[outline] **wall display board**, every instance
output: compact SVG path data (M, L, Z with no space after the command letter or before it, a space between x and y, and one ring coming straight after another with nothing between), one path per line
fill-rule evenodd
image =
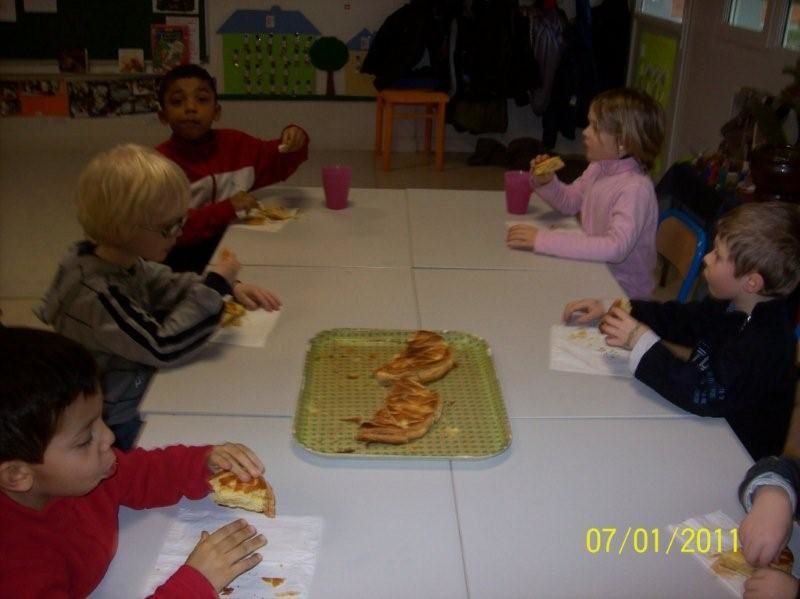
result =
M199 51L201 60L207 60L207 46L205 38L205 1L198 0L58 0L55 12L33 12L25 9L26 4L21 0L16 0L13 21L0 21L0 58L37 59L54 59L66 48L82 48L88 51L89 60L117 60L119 48L140 48L144 50L145 59L151 58L151 25L170 22L172 17L197 18L199 23Z
M371 76L359 72L372 38L372 33L364 27L346 42L334 36L326 35L299 10L285 10L276 5L268 10L235 10L216 32L222 37L224 86L223 93L227 98L319 99L324 98L373 98L375 94ZM339 70L344 72L344 85L336 82Z

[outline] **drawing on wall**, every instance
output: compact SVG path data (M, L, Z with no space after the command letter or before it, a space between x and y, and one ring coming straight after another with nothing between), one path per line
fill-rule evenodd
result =
M317 95L316 71L311 63L309 53L312 46L320 36L320 32L300 11L283 10L277 5L268 10L236 10L217 31L223 38L224 92L228 94L249 94L287 96L300 96Z
M373 35L368 29L363 29L346 44L349 51L349 59L345 69L345 86L347 95L358 96L376 96L376 90L373 83L374 79L374 75L366 74L361 72L361 67L371 44Z
M329 96L373 97L377 94L373 84L374 76L359 72L373 38L373 33L364 27L353 36L324 35L301 11L284 9L274 4L269 10L243 9L234 11L216 32L222 36L223 64L223 76L222 93L234 95L272 96L282 98L299 98L324 95ZM348 42L341 41L350 38Z
M348 61L348 48L342 41L335 37L321 37L314 42L309 51L310 60L312 65L318 69L327 73L326 86L326 96L332 96L336 95L334 79L334 73L346 65Z

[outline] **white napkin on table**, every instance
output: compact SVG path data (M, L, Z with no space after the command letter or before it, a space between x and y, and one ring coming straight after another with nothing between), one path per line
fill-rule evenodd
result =
M604 337L597 327L586 327L559 325L552 325L550 332L550 358L549 369L570 372L631 378L633 376L628 366L629 351L607 345Z
M709 514L689 518L676 525L671 525L667 527L670 537L675 529L678 530L675 547L671 551L680 551L686 542L692 544L688 549L696 559L700 561L717 579L722 584L737 597L743 597L745 577L741 575L721 576L714 572L711 567L716 558L714 556L720 549L716 531L720 531L723 552L733 549L733 539L730 531L738 528L738 523L722 511L717 511ZM700 541L696 535L699 530L706 531L711 531L711 543L714 551L707 553L699 553L697 545ZM694 530L694 539L691 532L683 533L686 528ZM707 542L704 537L701 542Z
M269 312L259 308L252 311L247 311L239 320L239 326L220 327L214 334L210 341L216 343L222 343L248 347L264 347L267 339L280 317L281 309Z
M150 594L184 563L199 540L202 531L212 532L240 517L247 521L266 537L268 543L259 551L263 559L259 564L230 583L222 595L227 599L280 599L284 598L301 599L308 597L312 582L316 559L321 541L323 522L321 517L303 517L279 516L273 519L257 513L200 504L188 507L181 506L176 520L171 523L153 573L146 582L144 597ZM285 579L274 587L270 579Z

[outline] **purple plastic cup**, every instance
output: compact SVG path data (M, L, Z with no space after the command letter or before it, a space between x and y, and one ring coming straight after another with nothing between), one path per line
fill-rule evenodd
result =
M337 166L326 166L322 168L322 177L326 206L327 208L337 210L346 208L347 206L352 174L352 169L348 166Z
M507 171L504 175L505 192L507 211L512 214L527 214L529 201L532 190L530 178L530 173L526 171Z

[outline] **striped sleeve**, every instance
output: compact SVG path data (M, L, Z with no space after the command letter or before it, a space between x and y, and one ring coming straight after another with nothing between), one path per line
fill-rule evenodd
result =
M201 282L192 284L175 304L166 310L162 310L158 317L129 296L124 289L112 284L91 287L92 283L84 282L91 292L83 295L89 302L80 312L85 312L85 324L91 328L95 344L108 352L139 363L157 367L179 364L187 360L204 346L218 326L223 306L222 296L216 291Z

